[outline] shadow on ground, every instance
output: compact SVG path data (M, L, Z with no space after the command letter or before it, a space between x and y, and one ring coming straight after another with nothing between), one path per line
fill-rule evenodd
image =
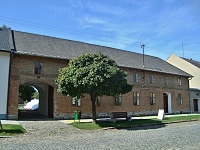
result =
M155 129L165 127L165 124L162 124L162 122L158 120L148 119L135 119L130 122L125 120L123 120L117 121L116 123L108 122L99 121L98 124L100 127L105 128L113 128L121 130L123 129L124 130L142 130Z
M18 120L21 121L46 121L51 120L53 119L49 118L48 117L41 114L37 111L31 111L27 110L29 111L19 111L18 114Z
M165 124L148 124L150 125L145 125L137 126L129 128L125 129L129 131L138 130L149 130L162 128L166 126Z

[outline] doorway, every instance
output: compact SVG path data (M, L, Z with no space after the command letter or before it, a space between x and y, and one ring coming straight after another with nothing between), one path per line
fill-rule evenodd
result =
M193 99L194 108L194 112L198 112L198 99Z
M168 95L165 93L163 93L163 98L164 108L164 112L167 113L168 113Z

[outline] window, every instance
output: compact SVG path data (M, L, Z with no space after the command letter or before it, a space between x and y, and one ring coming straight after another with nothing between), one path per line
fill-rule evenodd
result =
M120 95L115 97L115 105L121 105L122 103L122 98L121 93Z
M183 85L182 84L182 82L180 78L177 79L178 85L179 86Z
M154 82L154 76L152 75L148 76L150 77L150 84L153 84Z
M37 62L35 62L35 68L34 73L38 75L42 75L42 71L43 63Z
M134 92L133 103L135 105L140 105L140 93L136 92Z
M99 96L97 96L96 99L96 105L99 106L100 106L101 97Z
M81 106L81 100L80 96L76 96L78 97L73 97L72 100L72 106Z
M196 93L196 96L199 96L200 94L198 93Z
M183 104L183 101L182 94L178 94L178 104L181 105Z
M150 103L151 105L155 105L156 101L155 93L151 92L150 95Z
M145 79L145 72L143 71L141 75L141 78L144 79Z
M134 73L134 82L138 82L138 73Z
M168 77L164 77L164 84L167 85L168 85Z

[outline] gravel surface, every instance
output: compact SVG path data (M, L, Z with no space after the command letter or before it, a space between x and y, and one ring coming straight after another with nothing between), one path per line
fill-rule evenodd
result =
M139 149L144 150L149 149L156 150L154 149L169 150L200 150L200 121L177 123L165 125L159 125L140 127L118 130L114 129L108 130L97 130L93 131L81 130L75 128L62 122L58 121L20 121L20 124L27 130L26 134L21 135L9 138L0 138L0 150L63 150L74 149L93 150L103 149L110 150L115 149L119 150L123 149L127 150L132 149Z

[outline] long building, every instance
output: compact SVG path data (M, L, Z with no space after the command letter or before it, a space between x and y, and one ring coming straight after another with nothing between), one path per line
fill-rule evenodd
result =
M97 117L105 117L109 116L110 112L119 111L126 111L130 116L143 115L148 115L157 114L159 109L164 109L165 113L183 113L190 112L189 97L189 84L188 79L191 75L177 68L157 57L137 53L113 48L86 43L64 39L47 36L12 30L8 28L0 28L0 39L1 45L9 42L9 46L7 46L5 51L10 53L10 62L5 62L1 58L1 65L5 63L10 64L7 69L9 72L7 77L9 82L5 81L8 85L7 92L7 96L1 97L0 102L6 102L2 107L6 107L6 115L8 119L18 119L18 107L19 87L24 84L36 87L40 94L39 99L40 101L38 110L40 114L44 115L50 118L61 119L73 118L74 110L80 110L82 113L82 117L91 117L91 103L90 98L87 94L78 101L75 102L73 98L64 96L57 92L57 87L54 80L57 78L59 69L67 66L71 58L77 57L85 53L94 53L101 52L117 62L120 68L127 72L128 76L127 77L128 83L134 85L132 91L119 97L103 96L97 98ZM0 85L0 89L6 89L2 83ZM1 75L0 79L7 75L7 74Z

